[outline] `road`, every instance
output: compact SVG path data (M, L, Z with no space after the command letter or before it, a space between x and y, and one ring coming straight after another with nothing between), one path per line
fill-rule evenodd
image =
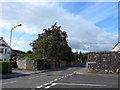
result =
M14 90L18 90L15 88L26 88L26 89L29 88L29 90L34 90L34 88L38 88L38 90L41 89L47 89L64 88L75 88L73 89L78 88L118 88L118 77L110 77L94 76L96 75L92 76L80 74L76 74L72 72L76 71L80 69L80 67L70 67L72 68L67 68L54 71L50 71L41 73L33 74L26 76L18 77L14 78L4 79L2 81L2 86L3 90L5 90L5 88L14 88L16 89Z

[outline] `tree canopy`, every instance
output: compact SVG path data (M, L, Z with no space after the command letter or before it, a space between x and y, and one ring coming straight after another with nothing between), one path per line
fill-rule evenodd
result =
M42 58L50 60L60 60L71 61L72 51L68 44L67 39L67 33L64 31L59 30L61 29L61 26L56 26L56 22L55 24L50 27L52 28L44 29L43 28L43 33L39 34L38 33L38 38L31 43L30 45L31 45L33 50L34 56L37 59L42 59Z

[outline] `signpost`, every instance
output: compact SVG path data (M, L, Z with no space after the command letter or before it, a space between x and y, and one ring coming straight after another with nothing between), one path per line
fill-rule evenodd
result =
M88 64L95 64L97 62L86 62L86 69L88 72Z

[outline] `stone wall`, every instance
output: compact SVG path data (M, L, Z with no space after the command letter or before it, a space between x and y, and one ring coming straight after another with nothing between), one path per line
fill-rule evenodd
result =
M81 64L81 62L79 61L71 61L70 66L80 66Z
M19 69L23 69L34 70L47 69L51 69L63 67L68 66L76 66L80 65L80 62L78 61L74 61L67 63L69 62L63 61L47 61L44 63L40 62L42 61L27 60L18 60L16 61Z
M17 64L19 69L23 69L34 70L47 69L52 69L66 66L66 62L64 61L60 61L59 60L59 65L55 65L58 63L57 61L47 61L46 63L42 63L41 61L27 60L17 60Z
M16 61L19 69L26 69L26 60L18 60Z
M120 65L119 66L120 60L120 52L91 52L87 53L87 62L97 62L95 63L89 63L88 66L89 71L94 72L100 72L111 73L115 73L117 69L118 69Z
M23 69L36 70L37 68L37 61L29 60L17 60L17 64L19 69Z

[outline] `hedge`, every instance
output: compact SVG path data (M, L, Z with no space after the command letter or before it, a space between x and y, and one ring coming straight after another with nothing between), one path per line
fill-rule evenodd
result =
M0 61L0 73L4 74L5 73L11 73L12 71L12 69L9 63L10 62L4 61Z

